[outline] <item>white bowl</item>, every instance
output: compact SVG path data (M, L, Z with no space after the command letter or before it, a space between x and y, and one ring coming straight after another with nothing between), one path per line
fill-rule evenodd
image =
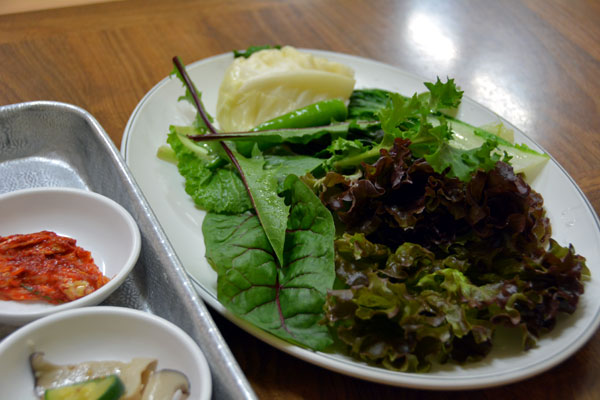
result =
M102 195L86 190L60 187L24 189L0 195L0 236L34 233L44 230L52 231L59 235L75 238L78 246L90 251L95 262L103 274L111 279L108 283L92 293L74 301L57 305L50 304L42 301L0 301L0 323L20 325L58 311L99 304L121 285L134 266L139 256L141 245L141 241L139 229L134 219L124 208L114 201Z
M54 364L69 364L90 361L106 361L110 360L128 362L135 357L155 358L158 362L157 369L174 369L183 372L189 379L191 386L190 399L199 400L210 399L212 386L209 366L200 348L185 332L175 325L153 314L127 308L102 306L64 311L45 317L22 327L0 342L0 377L1 399L36 399L34 392L34 380L29 364L29 355L35 351L45 352L45 359Z

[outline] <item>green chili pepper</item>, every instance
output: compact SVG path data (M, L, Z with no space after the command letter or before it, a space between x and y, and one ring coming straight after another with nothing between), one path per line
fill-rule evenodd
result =
M344 102L338 99L331 99L318 102L293 111L262 123L253 129L253 131L258 131L278 129L301 128L329 125L332 121L337 121L341 122L346 120L348 112Z

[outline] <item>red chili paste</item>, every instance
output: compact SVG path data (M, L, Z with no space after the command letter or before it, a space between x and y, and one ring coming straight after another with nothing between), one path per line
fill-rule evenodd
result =
M76 245L76 239L60 236L48 230L30 234L22 234L0 237L0 300L41 300L55 304L72 301L91 293L108 282L109 278L103 276L99 269L95 264L90 252Z

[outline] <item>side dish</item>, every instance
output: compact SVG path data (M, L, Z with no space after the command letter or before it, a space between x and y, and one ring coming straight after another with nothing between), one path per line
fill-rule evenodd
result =
M183 400L189 396L190 390L190 383L183 373L173 370L162 370L156 371L157 360L148 358L135 358L129 362L111 361L92 361L71 365L55 365L44 359L44 353L35 352L30 357L30 363L33 375L36 395L47 400L53 399L94 400L168 400L173 399L177 392L181 392L178 399Z
M49 231L41 231L37 233L12 235L0 238L0 300L33 301L43 301L54 304L58 304L73 301L89 294L106 284L110 279L103 275L95 263L90 252L76 245L76 240L72 238L61 236Z

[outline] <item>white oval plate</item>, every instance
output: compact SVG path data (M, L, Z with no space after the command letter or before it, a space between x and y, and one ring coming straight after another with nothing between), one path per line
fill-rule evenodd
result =
M54 364L64 365L92 361L117 361L128 362L134 357L153 358L158 361L156 370L173 369L183 372L189 379L191 386L190 399L206 400L210 398L212 387L210 369L204 356L197 344L179 327L155 315L137 310L118 307L99 306L60 312L35 321L14 332L0 343L0 388L2 388L2 399L38 399L34 394L34 381L29 362L29 357L32 352L44 352L46 360Z
M90 251L95 263L103 274L111 279L108 283L90 294L79 299L63 304L55 305L40 301L0 301L0 322L15 325L20 325L52 313L84 306L96 305L104 300L122 284L134 266L140 254L141 242L139 229L133 217L120 205L111 199L91 191L81 189L52 187L24 189L0 195L0 236L35 233L44 230L52 231L59 235L74 238L77 246Z
M279 349L314 364L355 377L392 385L417 388L453 390L489 387L521 380L543 372L564 360L580 348L595 331L600 321L600 297L594 295L600 291L600 225L596 215L586 198L568 174L552 159L531 185L544 196L548 215L553 225L554 238L561 244L573 243L578 253L586 256L593 279L585 284L586 291L575 314L561 318L554 331L540 340L537 348L524 352L507 337L495 342L493 351L485 360L463 366L451 365L438 366L428 373L401 373L370 366L342 355L315 352L291 345L241 320L230 313L218 302L216 292L216 274L203 257L205 250L201 227L204 213L196 208L192 200L184 191L184 181L174 166L155 157L158 147L165 144L169 125L189 125L195 116L195 110L185 102L178 102L177 98L185 92L178 80L167 77L146 94L134 111L126 127L121 147L122 154L200 294L211 306L248 332ZM323 51L307 50L315 54L347 65L355 69L357 88L382 88L408 95L425 90L422 79L391 66L359 57ZM189 64L188 71L195 84L202 92L202 99L209 113L215 114L218 89L226 68L232 61L232 54L224 54ZM496 114L465 97L457 117L476 126L501 121ZM516 141L541 151L540 147L509 123L503 120L507 127L514 129Z

